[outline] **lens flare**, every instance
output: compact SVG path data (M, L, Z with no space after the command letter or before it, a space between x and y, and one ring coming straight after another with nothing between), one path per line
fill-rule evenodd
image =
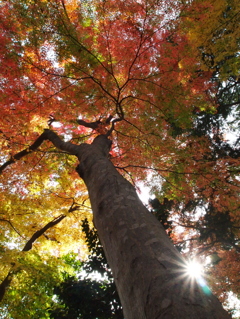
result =
M199 278L201 277L203 273L203 269L202 265L198 262L193 260L194 261L189 261L186 266L186 271L188 275L192 278Z

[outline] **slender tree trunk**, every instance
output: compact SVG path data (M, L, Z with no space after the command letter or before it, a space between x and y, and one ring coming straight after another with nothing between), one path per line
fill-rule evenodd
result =
M108 158L110 142L105 136L98 136L91 145L85 144L80 145L78 155L80 162L77 171L86 184L88 189L94 216L94 222L96 227L108 261L112 270L123 308L125 319L158 319L162 318L181 319L222 319L230 317L222 307L217 298L209 292L204 292L202 287L195 282L190 284L189 280L184 274L184 262L180 254L171 242L162 226L140 201L133 186L119 174Z

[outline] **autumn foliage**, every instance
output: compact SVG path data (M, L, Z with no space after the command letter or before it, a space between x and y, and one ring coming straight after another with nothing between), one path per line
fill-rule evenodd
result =
M170 218L173 222L172 241L183 248L182 252L190 255L200 254L202 260L217 253L221 259L215 266L209 265L213 290L225 297L230 290L239 295L238 283L239 279L239 149L228 141L224 134L225 123L232 121L233 126L239 114L239 29L239 5L237 0L152 1L124 1L32 0L0 1L0 111L1 178L0 211L0 249L1 253L0 280L4 280L10 270L14 275L5 301L13 316L33 277L43 281L44 273L51 274L52 283L57 282L64 265L59 262L59 257L70 251L76 251L81 259L86 257L84 238L80 230L81 220L87 217L91 221L91 211L86 189L75 171L77 160L65 152L56 150L50 142L46 141L34 150L30 147L47 127L53 129L66 140L79 144L83 142L90 143L97 134L105 134L111 129L112 148L111 160L123 175L137 186L142 182L150 187L152 192L163 204L164 200L172 201ZM22 251L28 240L43 227L64 214L65 218L38 238L29 252ZM30 296L26 303L32 304L45 302ZM24 150L24 157L15 156ZM85 123L97 123L92 128ZM228 228L220 227L228 221Z

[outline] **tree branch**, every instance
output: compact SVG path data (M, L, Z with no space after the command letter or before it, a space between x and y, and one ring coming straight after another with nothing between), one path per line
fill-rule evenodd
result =
M47 135L45 131L41 134L32 145L20 152L11 157L11 159L6 162L1 166L0 167L0 175L4 169L8 166L12 164L18 160L19 160L23 157L31 153L37 149L43 142L44 141L47 139Z
M64 214L61 215L57 217L53 220L47 224L42 228L34 233L30 239L27 242L22 250L23 251L27 251L31 250L32 246L33 243L50 228L53 227L66 217L66 215L62 215Z
M27 242L22 250L22 251L26 251L24 252L31 250L32 246L33 243L50 228L54 227L57 224L63 220L66 216L67 215L62 214L61 215L57 217L48 223L42 228L34 233L30 239ZM13 271L11 268L10 270L5 278L0 285L0 302L1 302L4 296L7 289L10 285L12 280ZM73 203L69 210L69 212L71 212L77 209L78 209L79 206L74 206L74 204ZM13 268L15 264L13 262L12 267Z
M78 119L77 122L79 125L89 128L90 128L94 130L96 130L101 123L101 120L100 119L94 122L87 122L81 119Z
M45 140L48 140L52 142L55 147L72 155L76 155L76 157L79 150L79 145L74 144L70 142L65 142L54 132L48 129L45 129L43 133L38 137L32 145L16 154L13 156L6 162L1 166L0 167L0 174L2 173L5 168L19 160L25 156L26 156L37 150Z
M106 134L101 134L104 135L107 137L110 136L114 129L115 123L119 121L122 121L124 116L123 111L121 117L113 119L113 117L111 114L106 120L102 121L100 119L96 121L92 122L87 122L81 119L78 119L77 122L78 124L92 129L98 131L98 130L101 126L102 125L107 125L111 124L111 128L108 130L107 130Z

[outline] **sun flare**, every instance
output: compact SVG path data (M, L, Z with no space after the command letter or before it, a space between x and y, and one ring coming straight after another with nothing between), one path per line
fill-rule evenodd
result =
M189 276L193 278L198 278L202 276L203 274L203 267L199 262L192 260L194 261L189 261L186 266L186 271Z

